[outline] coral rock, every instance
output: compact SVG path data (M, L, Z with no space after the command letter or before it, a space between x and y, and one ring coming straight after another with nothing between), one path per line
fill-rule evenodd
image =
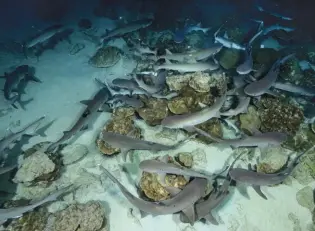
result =
M191 73L187 73L180 75L171 75L167 76L166 82L170 89L170 90L179 91L188 86L188 85L197 92L206 93L204 92L209 92L211 88L216 88L220 89L224 88L226 83L227 79L224 72L220 71L216 71L209 74L210 73L199 72ZM223 92L218 93L222 95Z
M26 151L25 158L21 166L18 170L13 180L16 183L22 183L27 186L38 184L47 184L51 181L55 179L58 174L59 170L58 165L48 156L50 155L45 153L40 149L32 148Z
M137 111L140 117L145 120L146 123L153 126L156 125L160 124L160 123L164 118L168 116L169 111L168 110L167 104L167 100L163 99L159 99L151 98L147 99L143 97L142 98L142 99L145 104L146 105L142 108L137 109Z
M297 166L292 173L292 175L299 183L303 185L307 185L312 182L314 182L315 176L315 151L313 150L306 154L302 157L299 165L297 165Z
M64 148L62 149L61 153L63 156L62 158L64 166L65 165L69 165L78 161L79 160L80 160L88 154L88 150L87 147L81 144L74 144L72 145L68 145Z
M239 50L233 49L227 49L223 48L219 54L219 63L223 68L228 70L229 69L236 67L239 61L241 56L241 52Z
M261 121L260 120L258 111L253 106L249 106L248 108L248 112L239 116L240 124L240 128L251 133L254 131L259 129L261 125Z
M185 87L179 92L179 96L172 99L168 101L168 106L171 112L175 114L182 114L184 113L197 111L201 110L199 103L203 103L203 104L211 106L214 102L214 98L211 94L207 93L200 93L195 91L190 87Z
M191 153L179 153L177 158L179 163L184 166L190 168L192 167L193 163L193 157Z
M143 172L142 176L140 180L140 184L139 184L142 191L144 192L145 196L155 201L159 201L168 199L170 198L170 194L166 190L160 183L158 177L160 176L156 175L158 174L152 173Z
M56 213L55 216L56 217L53 225L52 226L54 231L100 231L106 223L105 213L103 208L100 203L92 201L85 204L74 204L69 206L65 209Z
M304 207L310 210L311 211L315 208L313 196L313 191L312 187L308 186L306 186L297 192L296 197L297 202L303 207Z
M120 54L121 52L119 48L112 46L105 46L107 47L100 48L95 54L89 61L89 64L95 67L101 68L105 68L113 66L121 59L121 55Z
M140 129L135 127L133 119L135 115L135 112L133 108L118 108L114 110L111 120L105 125L104 130L108 132L111 132L120 134L125 135L129 134L132 137L136 138L140 138L141 134L141 133ZM97 139L96 143L99 149L103 154L110 155L115 154L120 152L120 149L118 148L111 147L111 146L101 139Z
M265 108L260 110L261 128L262 132L269 132L273 131L286 133L291 134L295 134L298 130L300 126L304 119L302 110L295 106L283 103L276 99L265 98L261 100Z

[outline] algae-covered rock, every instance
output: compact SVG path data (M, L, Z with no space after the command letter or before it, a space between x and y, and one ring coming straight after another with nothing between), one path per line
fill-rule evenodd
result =
M169 186L177 188L183 189L184 187L188 182L183 176L179 175L180 176L174 175L166 175L165 178L165 182L166 186Z
M260 109L261 129L264 132L281 132L289 134L295 134L298 130L300 126L304 119L303 112L301 109L293 105L288 104L284 103L277 99L269 98L262 98L261 102L264 108Z
M313 191L314 191L312 187L308 186L306 186L297 192L296 197L297 202L303 207L304 207L310 210L310 212L312 212L315 206L314 203L314 195Z
M18 170L13 180L16 183L21 183L27 186L33 186L37 185L46 186L59 177L62 164L60 153L49 153L43 152L48 142L44 142L36 145L29 149L24 152L24 159L22 164Z
M166 79L166 83L171 91L178 91L187 86L191 78L191 74L182 74L184 75L178 74L180 75L174 74L176 75L167 75Z
M188 167L186 168L191 168L193 164L193 157L191 153L188 153L184 152L182 153L178 153L177 156L177 161L183 166Z
M144 107L137 109L137 111L140 117L145 120L146 123L153 126L156 125L160 124L160 123L168 114L169 113L167 105L167 100L163 99L159 99L151 98L147 99L143 97L141 98L145 105Z
M120 52L121 53L120 49L114 46L107 46L97 50L97 51L89 61L89 64L95 67L102 68L107 68L115 65L121 58Z
M236 49L227 49L223 48L219 54L219 63L223 68L228 70L229 69L236 67L238 63L240 60L241 55L241 51L240 51Z
M315 151L313 150L311 150L303 156L301 158L300 162L295 168L292 173L292 177L294 177L299 183L303 185L307 185L312 182L314 182L315 176Z
M262 49L258 49L255 53L253 57L255 63L270 65L271 65L277 60L279 56L279 52L273 49L269 48L266 48Z
M166 82L171 91L179 91L185 88L189 85L191 88L197 92L205 93L206 92L210 92L211 88L217 88L219 92L219 94L222 94L225 89L227 78L224 72L220 71L217 71L209 73L201 72L188 73L182 74L168 75L166 79Z
M239 28L237 27L233 27L235 28L231 28L226 31L227 33L228 38L232 41L237 43L241 43L244 37L244 32Z
M251 133L256 130L260 130L259 129L261 125L261 121L259 116L259 112L257 111L255 107L249 105L247 113L243 114L242 113L239 117L240 123L240 129L247 131Z
M190 33L185 36L185 39L190 46L193 47L202 47L202 46L204 42L205 36L203 32L199 31L198 32Z
M315 141L315 135L311 130L309 126L304 126L302 125L298 132L293 136L288 138L288 140L282 145L287 148L298 152L305 151L312 147L314 145Z
M57 231L100 231L106 224L105 212L105 208L99 203L94 201L92 201L85 204L73 204L69 206L65 209L56 213L54 222L52 226L52 230Z
M214 118L211 119L201 124L197 125L198 128L204 131L214 137L218 138L222 138L223 133L221 124L219 120L220 119ZM198 139L207 143L212 142L214 142L208 138L204 136L198 136Z
M109 122L104 126L104 130L108 132L111 132L120 134L125 135L129 134L132 137L136 138L140 138L141 134L141 130L134 125L134 121L135 111L133 108L119 108L115 109ZM99 138L96 141L98 147L101 152L102 153L106 155L111 155L116 154L120 152L120 150L121 149L112 147L103 140Z
M168 199L172 196L170 194L165 187L166 186L174 187L176 188L183 189L184 187L188 182L183 176L179 175L174 175L168 174L165 176L164 183L163 181L158 174L154 173L143 172L140 181L139 186L140 184L140 188L146 197L154 201L159 201ZM164 161L179 165L173 158L167 155L163 157Z
M160 176L156 175L158 174L152 173L143 172L139 185L142 191L144 192L145 196L155 201L158 201L165 200L170 198L170 194L169 193L160 183L158 177Z
M88 153L88 150L86 146L81 144L74 144L72 145L68 145L64 148L62 149L61 153L63 157L62 156L63 164L65 165L69 165L74 163L80 160L85 157Z
M41 208L41 209L30 212L25 214L21 217L17 219L14 219L5 230L8 231L45 231L45 230L47 223L48 218L50 214L45 208Z
M200 93L195 91L191 88L189 87L185 87L184 89L183 87L179 93L179 96L172 99L168 101L168 107L171 112L175 114L181 114L189 112L193 112L196 111L201 110L201 108L199 104L200 103L210 106L214 103L214 98L211 94L207 93Z
M279 147L275 148L271 148L263 151L260 158L260 162L257 167L258 169L256 170L267 173L272 173L276 172L282 168L284 166L285 166L288 159L288 154L285 154L283 148Z
M295 83L294 82L302 79L303 77L304 76L299 64L299 60L295 58L289 60L282 65L280 70L279 77L280 77L285 80L291 82Z

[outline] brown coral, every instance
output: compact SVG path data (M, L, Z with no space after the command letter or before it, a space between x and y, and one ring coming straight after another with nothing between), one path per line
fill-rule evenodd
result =
M145 104L146 105L142 108L137 109L137 111L140 117L144 119L147 124L152 125L158 125L164 118L168 116L169 111L168 110L167 104L167 100L163 99L159 99L151 98L148 99L142 96L141 99Z
M135 115L134 114L135 112L133 108L118 108L113 111L112 119L105 125L104 130L108 132L111 132L120 134L125 135L129 134L131 136L136 138L140 138L141 134L141 133L140 129L135 127L133 119ZM120 148L114 148L112 147L103 140L101 139L97 139L96 142L99 149L103 154L110 155L115 154L120 152Z
M105 46L107 47L100 48L89 61L89 64L95 67L101 68L105 68L113 66L121 59L121 55L120 54L121 52L119 48L112 46Z
M273 131L287 133L292 135L296 133L304 119L303 113L301 109L293 105L288 104L281 102L277 99L267 98L262 98L262 104L265 108L260 109L261 129L264 132L269 132Z

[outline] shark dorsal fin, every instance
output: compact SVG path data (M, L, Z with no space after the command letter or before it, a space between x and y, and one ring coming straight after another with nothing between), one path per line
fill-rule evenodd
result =
M172 53L169 49L165 49L166 53L166 54L171 55L172 55Z
M91 100L81 100L80 103L86 105L86 106L90 104L91 102Z

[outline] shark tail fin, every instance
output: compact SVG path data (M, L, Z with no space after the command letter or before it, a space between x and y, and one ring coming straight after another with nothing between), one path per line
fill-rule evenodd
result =
M28 78L27 76L28 80L41 83L42 81L38 78L34 76L28 76Z
M30 98L30 99L24 101L20 100L18 100L19 106L20 104L21 109L25 111L26 110L25 106L29 103L34 100L34 98Z

